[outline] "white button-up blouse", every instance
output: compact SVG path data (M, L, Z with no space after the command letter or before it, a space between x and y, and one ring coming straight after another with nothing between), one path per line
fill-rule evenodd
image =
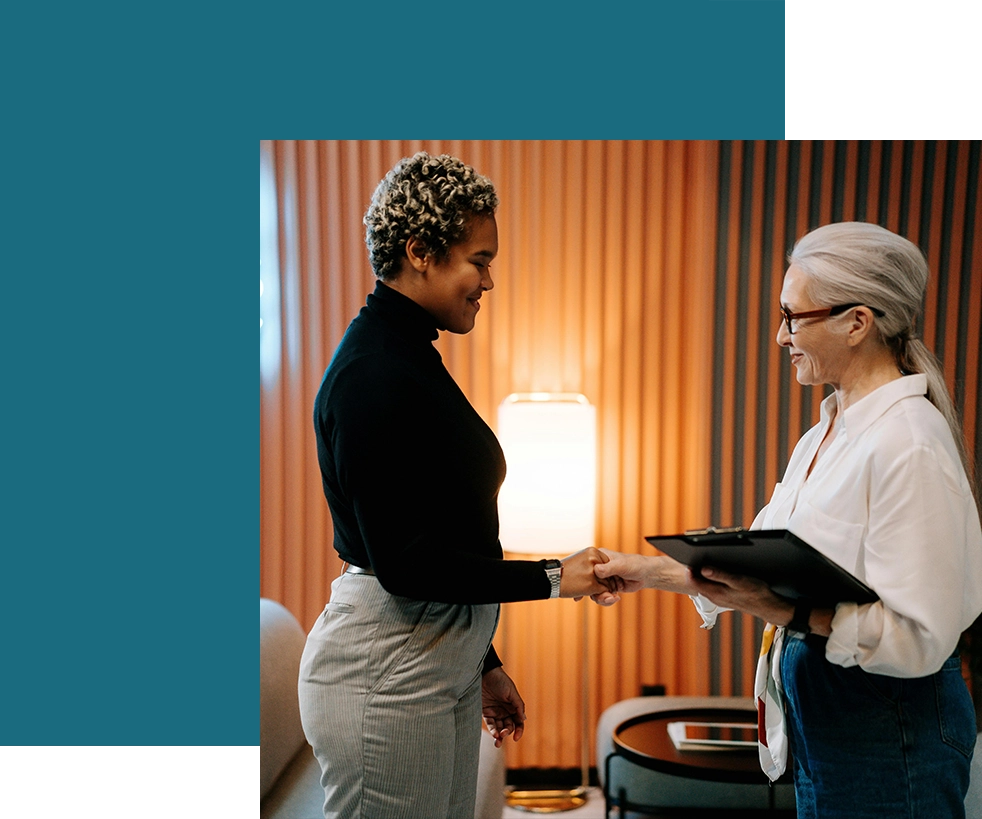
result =
M776 485L769 503L756 515L752 529L788 529L874 589L881 599L873 604L840 603L836 608L826 650L829 662L897 677L920 677L936 672L956 648L960 635L982 611L982 531L977 507L946 420L926 398L927 380L923 374L900 377L870 393L844 411L843 427L808 475L808 470L835 414L835 395L822 403L820 422L799 439L782 481ZM714 606L703 600L695 600L709 625L715 618Z

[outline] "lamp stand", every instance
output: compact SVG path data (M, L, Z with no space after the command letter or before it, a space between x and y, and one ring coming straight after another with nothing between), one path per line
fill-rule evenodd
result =
M597 460L597 430L596 409L581 393L512 393L503 400L498 409L498 436L508 464L508 475L498 496L501 543L504 549L520 554L552 555L565 554L596 543ZM589 781L589 756L587 638L587 604L581 601L582 610L581 785L574 789L506 790L506 805L533 813L554 813L573 809L586 804Z
M588 608L586 601L582 600L577 604L581 606L581 695L580 730L581 785L568 789L534 789L524 790L506 789L505 800L507 806L516 810L534 813L556 813L576 809L586 804L588 800L589 776L589 731L588 727L589 711L588 618Z

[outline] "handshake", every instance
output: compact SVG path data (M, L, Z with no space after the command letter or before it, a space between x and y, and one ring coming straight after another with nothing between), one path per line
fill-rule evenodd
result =
M635 592L643 588L655 588L683 594L698 594L698 582L684 565L667 556L627 554L591 547L572 554L562 560L563 568L559 597L581 599L588 596L599 605L609 606L619 601L621 593Z
M705 566L695 573L683 564L663 555L626 554L591 547L564 558L559 597L571 597L578 600L588 596L599 605L609 606L619 601L621 593L653 588L703 598L696 606L708 627L716 620L714 612L730 609L746 612L767 622L780 625L792 621L795 610L794 602L773 592L764 581ZM823 626L810 626L825 637L830 633L832 610L826 610Z

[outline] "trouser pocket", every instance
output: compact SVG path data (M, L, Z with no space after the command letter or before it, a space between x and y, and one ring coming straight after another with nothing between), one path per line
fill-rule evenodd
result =
M961 673L961 660L956 656L947 660L942 668L934 677L941 737L946 744L968 756L973 753L977 737L974 707Z

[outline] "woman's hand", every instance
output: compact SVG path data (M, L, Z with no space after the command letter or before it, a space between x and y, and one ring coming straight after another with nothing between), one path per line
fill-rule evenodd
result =
M696 594L685 566L671 558L666 556L627 554L606 550L601 550L609 559L604 563L595 565L595 573L600 580L613 584L610 592L623 592L632 593L644 588L651 588L686 594Z
M776 594L761 580L724 571L710 567L703 567L697 574L687 569L691 587L718 606L745 612L776 625L785 625L792 619L794 612L794 603Z
M611 582L599 579L594 572L595 566L608 560L608 556L598 549L590 547L566 557L562 560L563 568L560 587L560 597L579 599L586 596L600 595L605 596L616 591Z
M524 724L526 719L525 705L513 681L499 665L482 676L482 715L495 742L495 747L500 747L507 735L512 734L514 741L518 741L524 732Z

